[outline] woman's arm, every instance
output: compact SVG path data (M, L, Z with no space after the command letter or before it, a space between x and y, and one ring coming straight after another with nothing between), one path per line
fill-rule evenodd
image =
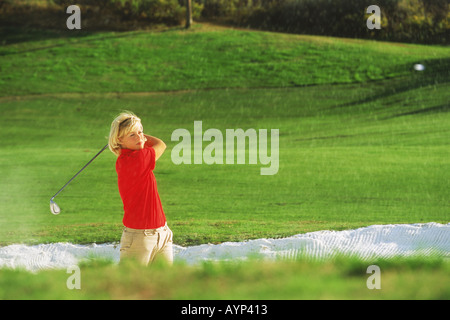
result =
M155 151L155 160L158 160L159 158L164 152L166 148L166 144L161 140L155 137L144 134L144 136L146 139L145 145L149 147L153 147L153 148Z

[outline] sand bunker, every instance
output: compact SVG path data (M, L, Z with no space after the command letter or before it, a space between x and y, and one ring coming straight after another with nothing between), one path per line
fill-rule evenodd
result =
M291 237L278 239L260 239L241 242L227 242L217 245L207 244L188 247L174 246L174 255L175 261L183 261L189 264L195 264L205 261L236 260L254 257L262 259L295 258L301 255L313 258L328 258L337 254L354 255L364 259L370 259L380 257L386 257L420 255L437 255L450 258L450 224L427 223L419 224L376 225L358 229L342 231L320 231L296 235ZM11 245L0 248L0 268L21 268L34 272L43 269L62 269L77 264L83 260L102 257L119 262L119 246L115 244L102 244L80 245L68 243L53 243L29 246L18 244Z

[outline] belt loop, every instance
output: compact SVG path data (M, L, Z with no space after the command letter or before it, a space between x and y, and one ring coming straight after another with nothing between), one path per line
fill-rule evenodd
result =
M144 229L144 231L143 229L144 233L146 236L155 235L156 232L157 234L157 230L155 229Z

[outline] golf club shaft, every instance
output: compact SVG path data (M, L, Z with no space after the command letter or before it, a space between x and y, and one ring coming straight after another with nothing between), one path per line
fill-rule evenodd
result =
M108 146L108 144L106 144L89 162L80 170L55 194L51 199L52 201L66 186L80 174L93 160L105 150Z

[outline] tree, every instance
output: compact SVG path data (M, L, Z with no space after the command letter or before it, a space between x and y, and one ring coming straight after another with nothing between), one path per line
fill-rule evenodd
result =
M192 16L192 4L191 0L186 0L186 29L189 29L192 23L193 23Z
M422 5L423 4L425 11L426 14L430 14L432 19L433 25L435 26L440 22L444 20L447 16L448 11L449 7L449 1L447 0L432 0L434 1L426 0L421 0Z

